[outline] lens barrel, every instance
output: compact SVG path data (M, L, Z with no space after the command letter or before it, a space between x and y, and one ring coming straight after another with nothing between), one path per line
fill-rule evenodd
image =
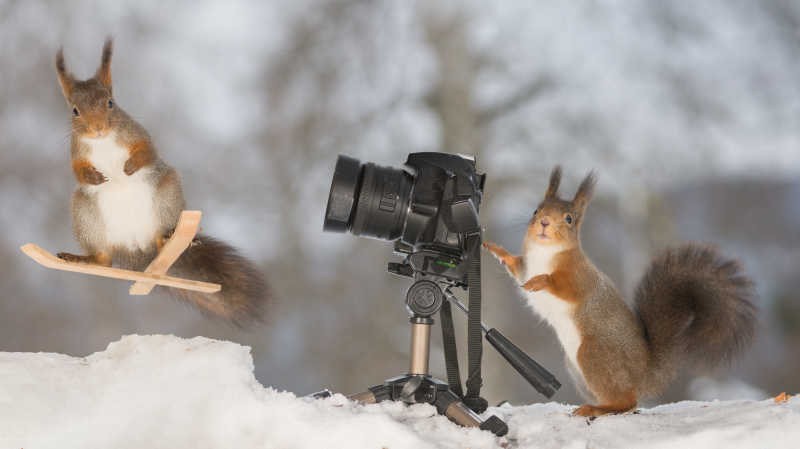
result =
M327 205L323 227L323 231L343 233L350 230L355 201L358 197L361 181L362 168L361 164L357 159L339 154L335 167Z
M409 205L413 180L412 176L404 170L379 166L373 163L361 164L359 160L339 154L336 165L330 191L323 229L330 232L350 232L355 235L391 241L401 237Z

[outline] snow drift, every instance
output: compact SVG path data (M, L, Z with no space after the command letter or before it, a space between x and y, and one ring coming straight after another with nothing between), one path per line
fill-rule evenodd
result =
M356 447L379 448L493 448L508 447L533 448L700 447L796 447L800 442L800 397L778 404L773 401L684 402L640 410L638 414L597 418L594 422L568 414L575 407L553 403L489 409L509 422L509 436L500 439L486 432L458 427L435 413L433 406L389 403L363 406L349 401L339 394L325 400L310 400L263 386L255 379L249 348L237 344L203 338L182 339L172 336L130 336L110 344L106 350L83 358L49 353L0 353L0 448L203 448L222 447L315 448Z

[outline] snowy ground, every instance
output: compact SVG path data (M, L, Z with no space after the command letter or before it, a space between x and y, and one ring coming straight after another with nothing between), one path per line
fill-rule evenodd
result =
M255 380L249 348L237 344L201 338L183 339L171 336L126 336L103 351L84 358L48 353L0 353L0 448L209 448L213 447L326 448L419 448L434 447L457 448L586 448L653 447L707 448L798 447L800 443L800 396L780 404L773 401L684 402L640 410L638 414L600 418L592 422L569 415L573 407L555 403L489 409L509 422L510 435L501 439L481 430L460 428L437 414L429 405L406 406L396 403L361 406L339 395L325 400L313 401L265 387Z

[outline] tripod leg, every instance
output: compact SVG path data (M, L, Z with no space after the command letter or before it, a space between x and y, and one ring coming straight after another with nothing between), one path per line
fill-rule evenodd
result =
M507 434L508 430L508 425L495 415L484 421L474 412L465 405L456 394L449 390L438 393L435 404L439 413L444 415L457 424L467 427L478 427L483 430L487 430L498 436L503 436Z
M363 403L368 404L376 403L377 401L374 394L369 390L348 396L348 399L359 402Z
M348 396L350 400L361 402L367 404L371 404L387 400L392 399L392 390L391 386L384 384L368 387L368 390Z
M446 409L444 414L453 421L465 427L480 427L482 421L480 417L459 400L458 402L452 402Z

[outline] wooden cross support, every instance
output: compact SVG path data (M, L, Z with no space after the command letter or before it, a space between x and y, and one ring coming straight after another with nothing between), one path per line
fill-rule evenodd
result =
M147 295L155 285L160 285L209 293L213 293L221 290L221 284L210 283L167 276L166 273L171 266L192 242L197 232L202 211L183 211L173 234L164 245L159 253L143 272L68 261L62 260L33 243L28 243L20 248L24 253L40 264L48 268L127 280L135 281L128 292L132 295Z

